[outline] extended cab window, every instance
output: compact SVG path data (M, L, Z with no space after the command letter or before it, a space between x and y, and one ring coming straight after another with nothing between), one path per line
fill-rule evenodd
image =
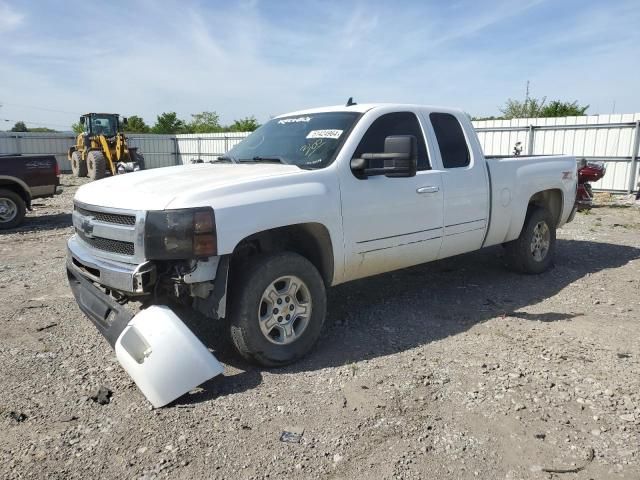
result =
M430 118L440 150L444 168L457 168L469 166L470 161L470 156L465 137L461 126L458 120L453 115L446 113L434 113L430 113Z
M384 145L386 136L399 135L412 135L417 138L418 150L417 170L426 170L430 168L428 158L424 137L416 115L410 112L398 112L383 115L375 120L364 135L354 154L354 159L365 153L380 153L384 152ZM371 164L372 167L381 167L382 165Z

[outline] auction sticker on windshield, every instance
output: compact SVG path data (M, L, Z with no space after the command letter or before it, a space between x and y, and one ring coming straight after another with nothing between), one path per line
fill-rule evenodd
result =
M332 129L325 129L323 130L313 130L308 133L306 137L308 139L324 138L331 139L338 139L342 134L344 130Z

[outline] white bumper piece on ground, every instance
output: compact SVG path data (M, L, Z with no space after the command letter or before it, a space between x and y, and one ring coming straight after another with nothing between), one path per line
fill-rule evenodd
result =
M117 359L152 405L157 408L166 405L211 378L223 373L223 366L170 308L163 306L151 306L133 317L116 341L115 348Z

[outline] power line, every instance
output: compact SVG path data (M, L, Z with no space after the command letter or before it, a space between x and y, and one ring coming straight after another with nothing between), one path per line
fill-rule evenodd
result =
M69 128L70 126L71 125L66 125L58 124L47 122L36 122L20 120L8 119L4 118L0 118L0 121L9 122L22 122L26 124L41 126L45 124L48 125L60 127Z
M51 112L68 114L75 115L82 115L79 113L60 110L48 108L29 105L23 104L10 103L4 102L0 102L0 105L16 106L17 107L28 108Z

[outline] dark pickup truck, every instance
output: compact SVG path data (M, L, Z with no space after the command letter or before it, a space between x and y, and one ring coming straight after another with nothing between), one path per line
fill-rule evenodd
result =
M56 194L59 184L60 171L55 156L51 155L0 155L0 230L12 228L20 224L24 218L27 209L31 210L31 201L35 198L49 197Z

